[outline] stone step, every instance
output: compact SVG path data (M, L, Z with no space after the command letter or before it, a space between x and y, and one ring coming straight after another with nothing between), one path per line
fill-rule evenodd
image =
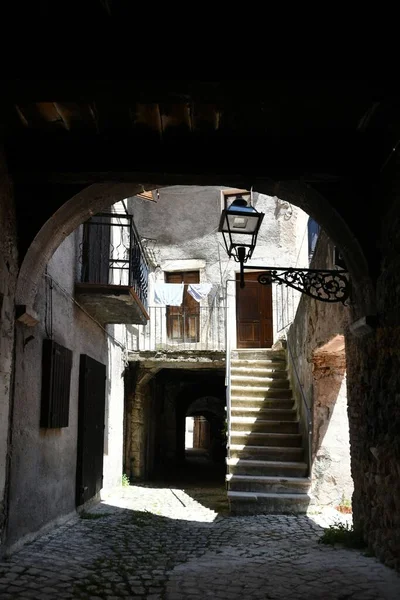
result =
M262 469L263 464L258 464L266 461L291 462L302 462L304 459L304 448L296 446L291 447L287 446L271 446L259 443L260 441L258 438L249 440L244 437L234 436L231 435L231 442L228 450L229 456L233 461L230 465L235 466L237 473L244 474L249 474L254 473L253 469ZM243 472L242 467L252 469L251 473ZM268 474L261 471L257 473L258 475ZM247 464L247 461L253 462L256 464Z
M265 389L265 390L278 388L287 389L290 387L289 381L287 377L281 378L274 378L266 376L262 377L257 377L242 375L231 375L231 387L236 386L259 389Z
M231 433L245 433L259 437L273 435L287 435L285 436L296 435L299 437L299 441L301 444L301 436L298 432L299 426L297 421L260 420L256 418L246 417L231 417Z
M287 379L287 371L280 368L263 368L243 366L231 366L231 376L235 376L260 377L264 377L274 379Z
M310 487L311 482L309 478L305 477L289 477L242 475L227 474L226 479L229 491L243 491L271 493L290 493L294 494L303 493L307 493Z
M292 434L271 434L231 431L230 438L230 456L236 456L240 458L269 459L275 459L278 454L286 457L281 460L297 460L303 458L302 438L300 435L300 444L298 436ZM289 439L288 435L292 435L293 439ZM278 436L282 436L280 440ZM286 458L287 454L290 457Z
M297 411L293 409L264 408L261 406L231 406L231 417L255 417L271 421L277 420L286 421L293 421L297 420Z
M241 367L244 368L267 369L271 369L286 370L286 360L257 359L244 359L240 360L233 359L231 362L231 368L237 368Z
M263 409L292 409L294 405L294 401L293 398L282 398L270 397L264 398L260 397L236 396L231 395L231 408L240 408L238 407L248 408L250 407L255 408L259 407Z
M271 460L257 460L245 459L233 457L230 457L226 459L229 474L240 475L244 475L281 476L286 477L290 476L295 477L305 477L307 474L307 464L301 460L297 461Z
M286 361L286 353L283 351L274 351L270 349L235 349L231 351L231 360L265 360Z
M305 514L310 502L310 497L306 494L274 493L248 492L228 491L228 497L231 513L235 515L258 514Z
M263 399L270 398L292 398L292 392L288 385L284 388L280 388L272 385L268 386L262 386L254 387L231 384L231 398L245 397L248 398L259 398Z

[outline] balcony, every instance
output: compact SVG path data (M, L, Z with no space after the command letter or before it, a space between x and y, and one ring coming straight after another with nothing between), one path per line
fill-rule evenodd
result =
M196 352L203 351L224 352L226 340L225 324L226 320L226 307L215 304L210 307L197 307L188 311L180 307L172 307L152 306L148 308L150 319L145 326L128 330L129 339L128 344L129 350L135 352L157 351L168 352Z
M105 324L130 324L145 325L149 318L147 311L148 265L142 245L131 215L115 213L99 213L84 223L79 259L79 280L75 285L75 296L80 305L99 322Z

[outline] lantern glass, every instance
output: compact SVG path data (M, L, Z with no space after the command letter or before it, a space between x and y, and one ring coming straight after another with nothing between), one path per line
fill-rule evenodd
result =
M246 201L239 196L230 206L229 208L222 211L219 230L223 235L226 248L228 255L241 262L246 262L251 256L255 248L258 233L264 214L257 211L252 207L247 205ZM237 250L240 247L245 248L245 253L241 252L240 259Z

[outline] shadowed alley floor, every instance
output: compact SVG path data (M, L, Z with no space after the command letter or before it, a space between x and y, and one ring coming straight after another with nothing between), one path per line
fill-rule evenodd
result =
M286 516L222 517L208 507L197 502L195 493L163 484L165 487L129 486L105 498L101 504L65 525L58 527L0 563L0 600L29 598L43 600L83 598L92 599L146 598L150 600L182 600L211 598L235 600L254 599L351 599L358 600L400 598L400 576L362 552L321 545L318 540L323 530L320 524L327 524L333 518L323 514L298 517Z

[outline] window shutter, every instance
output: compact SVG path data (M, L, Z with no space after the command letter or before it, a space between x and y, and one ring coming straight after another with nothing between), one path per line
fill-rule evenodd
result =
M42 366L42 383L41 406L41 412L40 427L55 428L68 427L69 421L69 408L70 386L72 363L72 351L49 339L43 339Z

